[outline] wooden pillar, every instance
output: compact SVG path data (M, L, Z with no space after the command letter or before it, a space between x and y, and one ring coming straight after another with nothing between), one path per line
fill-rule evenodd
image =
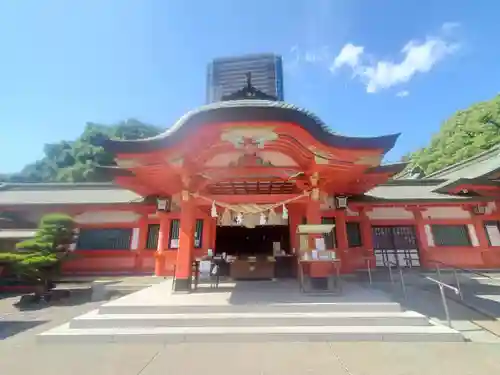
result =
M138 225L139 235L135 261L134 268L136 272L140 272L142 270L143 260L143 254L145 249L147 245L148 227L148 219L147 215L143 215L138 221Z
M157 250L155 256L155 276L166 276L165 263L165 256L164 251L168 245L169 231L169 222L168 218L166 214L162 212L158 212L159 217L160 221L160 225L158 237Z
M194 246L195 212L195 206L192 198L187 191L183 191L181 205L180 228L179 248L178 249L175 273L174 290L188 292L191 288L192 265Z

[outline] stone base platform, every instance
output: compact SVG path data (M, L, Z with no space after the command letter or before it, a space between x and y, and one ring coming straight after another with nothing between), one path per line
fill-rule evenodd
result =
M159 342L171 343L196 342L343 341L463 341L461 334L453 329L431 323L425 316L412 311L403 311L398 303L392 301L382 292L364 288L355 283L344 283L342 296L301 294L296 281L252 281L229 283L222 283L218 289L201 286L197 292L190 294L176 294L172 292L171 279L160 283L102 305L99 309L75 318L69 322L39 335L39 340L46 342Z

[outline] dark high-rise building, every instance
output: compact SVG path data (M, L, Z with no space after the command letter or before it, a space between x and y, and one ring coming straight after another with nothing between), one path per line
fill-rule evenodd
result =
M213 102L220 101L223 96L233 93L243 88L247 82L247 74L251 72L251 82L254 87L268 95L275 97L280 101L284 101L283 84L283 76L282 57L274 54L256 54L254 55L246 55L237 57L221 58L214 59L208 66L207 79L207 102Z

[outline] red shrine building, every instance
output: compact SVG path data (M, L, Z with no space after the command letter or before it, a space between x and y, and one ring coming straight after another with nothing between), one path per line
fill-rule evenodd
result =
M0 240L1 250L10 250L15 242L33 235L38 220L44 213L63 212L72 215L81 230L75 252L78 256L63 266L66 274L154 274L160 276L175 275L175 289L188 290L193 260L211 253L227 255L231 260L226 275L236 279L293 277L299 240L296 234L298 224L334 224L334 230L324 235L325 248L335 251L342 273L352 273L366 267L369 258L371 267L382 267L393 261L403 266L433 268L436 261L455 266L479 269L500 268L499 196L500 148L495 148L471 159L422 178L407 175L394 178L405 168L404 164L381 164L384 154L394 147L398 134L366 138L349 137L332 132L319 118L307 110L278 101L254 88L249 82L246 87L218 102L203 106L187 113L162 134L149 139L127 140L105 140L101 145L115 157L116 166L102 168L102 172L112 176L114 183L56 184L0 184Z

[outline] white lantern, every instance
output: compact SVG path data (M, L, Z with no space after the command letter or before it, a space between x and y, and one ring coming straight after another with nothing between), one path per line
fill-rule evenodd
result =
M286 204L283 204L282 209L282 218L285 220L289 219L288 218L288 210L285 205Z
M261 213L260 215L260 219L259 221L260 225L265 225L267 223L267 219L264 213Z
M336 196L336 207L339 209L347 209L348 205L348 201L347 203L348 198L345 196Z
M157 198L157 210L160 211L170 211L170 199L161 197L163 198Z
M218 217L217 211L215 203L215 201L213 201L211 209L211 217L214 218Z
M236 222L239 226L240 225L243 223L243 215L240 211L236 217Z

